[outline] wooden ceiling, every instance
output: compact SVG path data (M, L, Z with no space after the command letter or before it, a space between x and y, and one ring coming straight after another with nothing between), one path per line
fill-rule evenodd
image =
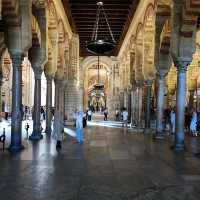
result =
M62 0L64 7L72 28L74 32L79 34L80 42L80 55L85 56L92 55L86 51L86 41L90 41L92 34L96 16L97 7L96 3L99 2L96 0ZM117 55L123 40L128 29L136 9L139 2L139 0L103 0L104 8L107 15L110 26L113 33L114 38L116 41L116 46L113 52L110 53L110 55ZM99 24L98 38L101 39L110 38L109 31L104 19L101 14L100 18L101 20Z

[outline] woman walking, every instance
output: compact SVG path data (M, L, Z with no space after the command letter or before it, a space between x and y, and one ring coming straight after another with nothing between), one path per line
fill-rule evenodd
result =
M77 112L75 116L76 118L76 137L77 141L79 144L83 143L83 121L84 113L82 111L78 111L80 112Z
M190 124L190 132L192 135L193 136L197 136L197 114L195 110L193 110L192 115L191 121Z

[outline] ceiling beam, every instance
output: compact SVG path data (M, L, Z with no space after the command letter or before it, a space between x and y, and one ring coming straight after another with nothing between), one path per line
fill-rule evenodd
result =
M132 0L104 0L103 3L104 1L104 5L109 4L115 4L113 3L122 4L132 4ZM97 0L96 2L93 0L64 0L69 2L69 4L78 4L83 3L96 4Z
M70 6L71 10L78 10L82 9L81 10L85 9L90 10L95 10L96 12L97 8L97 5L93 4L90 4L85 3L78 5L74 5L74 4ZM105 11L110 10L126 10L130 8L129 5L121 5L111 4L109 5L105 5L104 7Z
M85 15L90 14L91 16L91 14L95 16L96 19L96 10L90 10L88 11L87 9L83 9L82 11L81 9L81 13L79 10L75 10L71 11L71 12L74 18L75 15ZM121 14L122 16L122 14L127 16L129 13L129 11L127 10L111 10L113 11L109 11L107 12L106 10L106 14L109 13L111 13L115 15Z
M74 18L74 19L80 23L83 22L89 22L92 23L90 22L94 23L95 21L95 20L91 18L87 18L78 17ZM119 23L124 22L127 20L123 18L118 18L116 19L112 18L108 18L108 22L110 23L110 22L114 23L118 23L121 24ZM101 21L101 25L103 22L103 24L107 24L106 23L105 19L102 23Z
M74 16L73 18L77 17L78 16L79 16L86 17L84 16L96 18L96 12L89 12L83 11L85 12L79 12L75 11L73 12ZM106 13L107 15L107 17L118 17L116 16L122 17L126 17L128 13L126 12L114 12L110 13Z

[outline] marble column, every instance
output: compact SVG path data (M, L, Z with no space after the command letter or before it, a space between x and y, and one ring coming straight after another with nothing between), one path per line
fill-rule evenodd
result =
M149 80L145 82L146 86L145 84L146 90L146 99L145 104L146 102L145 109L145 129L150 129L151 115L151 97L152 85L152 81Z
M12 60L13 73L12 76L12 104L11 123L11 143L9 147L9 150L12 151L18 151L24 148L22 144L22 66L21 66L23 58L24 57L22 52L10 52L10 56Z
M176 151L180 151L184 150L185 147L184 140L185 135L184 134L185 113L185 105L186 87L186 71L188 64L188 62L181 61L176 64L177 70L177 84L176 103L176 119L175 138L175 149Z
M128 95L127 93L128 101L128 105L127 103L128 107L127 105L128 108L127 108L129 115L129 121L131 122L132 115L132 111L131 100L131 92L132 91L128 90Z
M48 76L47 74L46 78L47 82L47 87L46 102L46 132L47 134L51 134L52 129L51 131L52 115L52 84L53 76Z
M142 84L139 88L138 104L138 127L143 128L143 86Z
M157 101L156 118L156 135L162 135L163 133L163 121L164 107L163 109L164 103L164 82L165 84L164 76L159 74L160 75L157 75L158 90L157 93Z
M2 79L3 79L3 75L1 73L0 76L0 123L2 120L2 115L1 117L2 109L2 95L1 91L3 82Z
M131 93L131 126L134 126L134 122L135 118L134 113L135 112L134 109L135 100L134 97L134 90L132 90Z
M33 67L34 75L35 79L34 96L34 100L33 117L33 130L32 135L28 138L31 140L38 140L43 138L42 134L41 133L41 125L40 121L41 113L41 81L42 69L38 67Z
M61 148L62 136L64 126L64 90L63 85L61 80L59 80L55 79L55 105L54 122L54 137L57 141L57 148Z
M136 88L135 103L135 121L137 128L139 125L139 120L140 122L139 117L140 117L139 110L140 105L139 98L139 87Z
M65 93L63 80L60 84L59 99L60 104L59 102L59 109L60 115L61 117L60 116L61 123L60 123L62 134L64 130L64 113L65 107L64 103L65 99Z

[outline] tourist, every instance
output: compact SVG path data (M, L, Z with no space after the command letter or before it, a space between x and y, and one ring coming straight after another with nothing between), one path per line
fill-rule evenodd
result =
M91 121L92 117L92 113L91 109L89 109L87 115L88 113L88 121Z
M169 130L170 128L170 119L171 107L167 108L164 110L164 125L166 130Z
M26 121L28 118L28 106L25 106L24 109L24 115Z
M85 112L86 116L85 117L87 121L88 119L88 112L89 108L87 108Z
M5 115L5 120L8 120L9 112L9 108L5 103L5 109L4 107Z
M184 126L187 132L188 131L189 133L190 129L191 119L192 115L191 117L191 112L186 106L185 111L185 125Z
M171 134L174 135L175 133L175 116L176 118L174 109L171 109L170 116L170 120L171 130Z
M104 121L107 121L108 111L107 107L106 109L105 107L104 114Z
M116 121L119 121L119 111L120 110L116 109L115 114Z
M75 115L76 121L76 136L77 142L81 144L83 141L83 121L84 113L82 111L78 111L78 113L77 111Z
M197 115L197 125L196 130L197 128L197 134L199 134L200 130L200 112L198 110Z
M45 120L45 111L43 106L41 106L41 121Z
M197 136L197 128L196 130L197 126L197 114L195 110L193 108L192 112L192 116L190 124L190 132L192 136Z
M128 122L128 112L125 107L124 109L123 107L122 117L123 121L122 125L124 128L124 124L127 128Z

